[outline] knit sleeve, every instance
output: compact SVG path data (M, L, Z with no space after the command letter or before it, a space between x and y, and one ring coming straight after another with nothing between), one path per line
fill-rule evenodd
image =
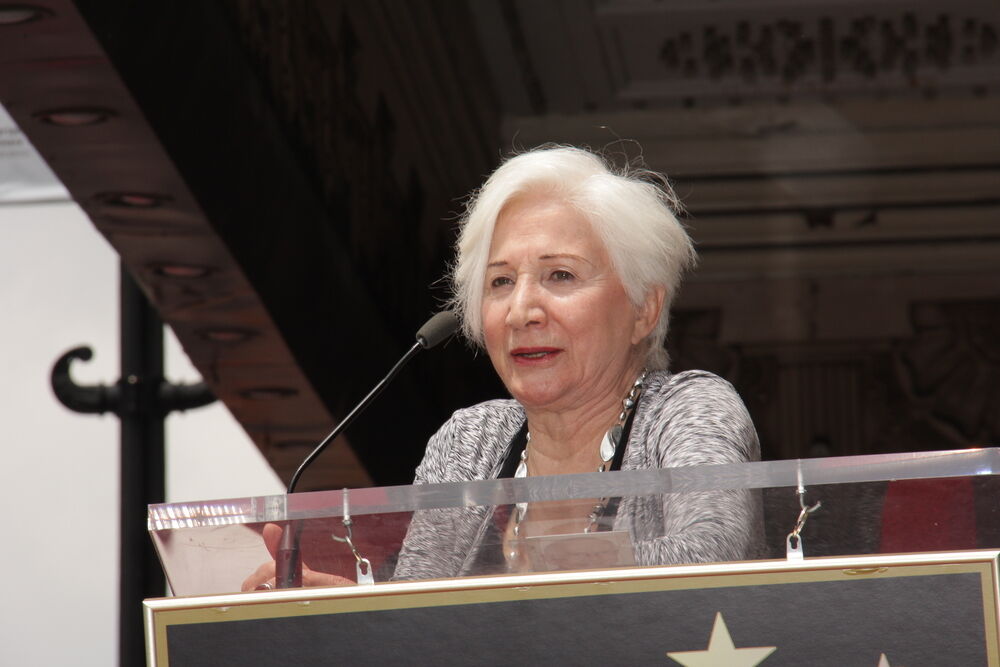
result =
M468 481L492 477L511 439L523 422L523 412L514 401L498 399L457 411L430 439L423 459L416 471L414 484ZM400 552L394 574L393 580L455 577L461 574L463 565L474 548L492 507L474 506L421 510L414 513Z
M513 436L524 421L524 412L514 400L492 400L456 411L429 440L424 457L416 470L414 483L436 483L485 479L495 476L495 469Z
M739 396L728 382L709 373L693 371L673 376L647 407L641 436L645 438L646 466L660 468L737 463L759 460L759 443L751 419ZM634 526L637 560L642 564L666 564L731 561L757 557L763 536L759 493L746 490L720 490L716 491L663 494L660 498L636 499L632 510L640 520L661 519L650 524Z

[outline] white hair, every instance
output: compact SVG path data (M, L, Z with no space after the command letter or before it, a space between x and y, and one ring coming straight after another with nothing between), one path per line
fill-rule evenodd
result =
M459 314L466 337L481 347L483 343L481 305L490 248L496 221L506 205L518 196L538 193L555 198L574 208L589 221L604 243L613 267L633 305L641 308L650 290L664 287L665 299L659 321L646 340L648 347L646 365L652 369L666 368L668 359L664 344L669 322L669 310L685 270L694 266L696 255L691 240L677 217L679 204L665 177L647 170L630 168L615 169L602 157L588 150L567 146L544 146L511 157L495 170L479 190L471 194L461 221L456 261L451 270L452 306Z

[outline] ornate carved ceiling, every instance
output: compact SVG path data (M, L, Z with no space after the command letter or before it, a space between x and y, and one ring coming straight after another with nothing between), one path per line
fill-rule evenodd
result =
M953 2L882 0L859 2L855 0L617 0L536 2L509 0L470 3L505 110L515 115L695 106L914 93L930 96L958 91L984 94L1000 80L1000 8L988 0Z
M621 154L623 161L638 157L672 177L686 206L702 258L696 281L786 276L991 270L996 266L1000 199L1000 46L997 41L1000 5L982 0L956 3L877 1L700 2L637 0L609 0L602 2L483 2L471 4L505 111L501 136L521 147L548 141L583 143Z

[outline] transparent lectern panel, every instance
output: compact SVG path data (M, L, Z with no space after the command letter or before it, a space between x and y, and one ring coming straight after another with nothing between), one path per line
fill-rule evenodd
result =
M546 571L785 558L788 538L795 529L805 558L838 555L1000 548L1000 449L787 461L364 489L150 506L149 528L175 596L237 592L261 566L271 562L271 552L286 527L299 533L300 557L312 574L304 583L329 582L328 574L356 581L358 557L366 559L376 582ZM344 542L346 514L357 554Z
M239 592L245 582L260 566L273 560L265 543L264 532L270 525L282 529L293 522L275 522L236 523L151 530L151 535L166 573L171 592L175 595L197 595ZM312 517L297 520L302 526L299 545L303 564L317 572L337 575L352 580L356 580L356 560L351 550L339 539L346 534L340 517ZM396 559L412 513L400 512L352 516L355 547L369 562L376 581L385 581L392 577Z

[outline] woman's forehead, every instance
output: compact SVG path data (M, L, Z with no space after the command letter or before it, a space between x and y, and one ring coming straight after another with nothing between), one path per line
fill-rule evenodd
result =
M536 197L529 199L519 199L504 208L499 216L494 227L492 239L494 246L498 241L507 242L532 236L550 240L562 240L589 243L596 242L602 245L588 219L574 207L564 201L550 197Z
M526 260L547 262L571 259L597 265L607 263L607 252L602 241L585 218L574 210L561 208L526 209L499 220L494 232L488 259L488 267Z

